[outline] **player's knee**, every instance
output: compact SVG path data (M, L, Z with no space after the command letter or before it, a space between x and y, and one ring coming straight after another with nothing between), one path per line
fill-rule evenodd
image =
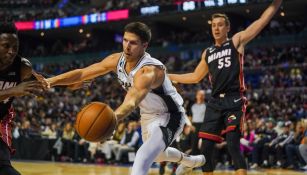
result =
M155 162L159 162L157 163L165 161L165 158L164 153L161 153L156 157Z
M135 162L138 162L138 164L142 165L146 164L144 163L147 162L149 158L147 158L149 157L139 152L137 152L135 160Z
M230 154L237 154L239 153L240 155L240 133L235 131L231 132L230 132L226 134L227 147Z
M227 142L227 147L230 154L235 154L240 153L240 148L238 144L237 146L237 144L230 141L231 142Z
M155 162L158 163L164 162L163 159L159 158L157 158L156 157Z

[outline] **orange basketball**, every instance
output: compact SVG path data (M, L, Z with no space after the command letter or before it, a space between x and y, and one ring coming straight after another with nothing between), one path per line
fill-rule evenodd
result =
M98 142L103 141L109 138L112 134L116 126L117 122L116 118L112 109L106 104L99 102L93 102L82 108L82 110L78 113L77 118L75 124L75 128L79 135L86 140L93 142Z

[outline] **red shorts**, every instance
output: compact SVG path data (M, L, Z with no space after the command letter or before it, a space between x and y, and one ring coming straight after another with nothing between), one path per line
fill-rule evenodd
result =
M12 147L12 126L13 120L15 116L15 113L13 108L12 106L9 110L9 113L1 120L0 121L0 136L3 141L8 147L11 153L14 153L15 151Z

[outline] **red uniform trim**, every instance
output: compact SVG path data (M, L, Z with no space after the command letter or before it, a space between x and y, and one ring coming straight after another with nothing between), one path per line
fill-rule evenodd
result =
M244 128L245 118L246 109L247 105L247 101L246 97L243 96L243 92L246 90L246 86L245 86L243 70L244 62L244 58L243 54L239 54L240 73L239 74L240 90L241 97L243 101L242 110L243 113L241 117L240 126L240 130L243 135Z
M240 54L239 52L239 63L240 67L239 65L240 69L239 77L240 87L240 92L243 93L246 89L244 81L243 67L244 65L244 58L243 54Z
M16 151L12 148L12 122L15 116L15 113L13 108L12 107L9 109L9 113L0 121L0 135L1 139L5 142L9 149L12 154Z
M212 134L203 132L199 132L198 136L200 137L198 138L202 138L212 140L216 142L221 143L223 140L223 138L217 135Z
M237 126L233 125L229 126L226 126L228 127L224 130L222 130L221 135L223 135L227 133L235 130Z

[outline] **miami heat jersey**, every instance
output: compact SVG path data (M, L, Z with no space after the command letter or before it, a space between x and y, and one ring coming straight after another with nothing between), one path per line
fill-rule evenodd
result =
M209 69L209 76L212 86L212 96L214 97L219 94L236 92L241 93L245 91L244 79L243 74L243 55L238 52L233 43L231 39L224 43L219 47L214 45L206 49L206 55L205 59Z
M178 93L165 72L165 77L163 82L161 86L155 89L152 89L141 102L139 105L141 114L153 114L173 112L184 112L182 105L183 101L182 97ZM144 66L149 65L153 65L162 67L166 71L165 67L160 61L156 59L151 57L149 53L145 53L140 59L136 65L130 72L129 75L125 70L126 60L124 54L122 54L118 62L117 67L117 74L119 81L124 89L128 90L133 84L133 79L137 71Z
M1 72L0 73L0 90L3 90L14 87L20 83L21 81L21 57L17 56L16 57L13 63L5 70ZM9 112L9 110L11 107L12 102L14 98L12 97L10 97L0 102L0 120L6 116Z

